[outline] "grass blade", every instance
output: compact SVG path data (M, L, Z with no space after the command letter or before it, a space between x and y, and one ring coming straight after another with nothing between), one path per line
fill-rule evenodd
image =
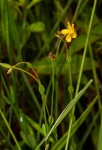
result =
M87 84L76 96L66 107L58 118L53 126L49 132L45 137L36 148L36 150L38 150L41 145L48 139L51 134L57 127L65 117L75 105L78 101L80 98L84 93L92 82L92 78Z
M84 121L85 120L87 116L90 112L92 109L92 108L96 102L98 98L98 96L96 96L92 102L88 107L83 113L77 121L72 125L72 129L71 132L70 137L75 133ZM60 150L63 148L64 144L65 145L68 132L66 132L60 140L53 146L51 150L57 150L55 149Z

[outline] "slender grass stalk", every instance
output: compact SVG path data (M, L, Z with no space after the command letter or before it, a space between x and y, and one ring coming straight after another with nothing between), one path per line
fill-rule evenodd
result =
M15 142L18 149L19 150L21 150L20 146L11 128L9 125L9 124L4 115L1 109L0 108L0 113L9 131L12 136L12 137Z
M77 16L79 8L80 8L80 5L82 0L79 0L76 8L72 22L72 24L75 20Z
M77 15L78 18L79 14L81 14L83 10L85 7L85 6L89 0L85 0L85 2L84 0L81 6Z
M87 36L86 40L85 45L83 56L81 65L78 79L78 83L77 84L75 96L76 96L79 90L81 79L83 68L86 54L88 44L89 40L90 33L92 25L92 23L94 15L97 2L97 0L94 0L93 8L92 11L90 20L89 25Z
M98 146L97 150L98 148L98 150L102 150L102 140L101 142L102 138L102 114L101 116L101 120L99 133Z
M92 62L92 68L94 81L97 94L98 96L99 94L99 97L98 104L101 115L102 115L102 105L101 107L102 103L101 105L101 99L99 89L99 87L97 83L98 81L97 72L96 72L94 60L91 46L89 43L89 49L90 55Z
M92 67L94 80L96 91L99 96L98 101L98 105L100 113L100 123L101 121L100 126L99 136L98 145L98 150L101 150L102 148L102 143L101 145L102 141L101 143L102 135L102 106L100 94L99 89L99 87L97 83L97 78L98 80L96 71L95 67L93 55L91 46L89 43L89 49L90 55L92 62Z

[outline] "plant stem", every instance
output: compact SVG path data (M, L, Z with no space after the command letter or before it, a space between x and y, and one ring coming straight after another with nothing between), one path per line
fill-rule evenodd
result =
M52 63L52 95L51 108L51 116L53 116L53 108L54 96L54 74L55 70L54 72L55 68L54 69L55 65L53 61L51 61Z
M97 0L94 0L94 2L91 16L88 30L86 41L84 51L82 60L79 74L78 81L76 89L75 97L76 96L79 90L79 88L81 80L82 73L85 59L87 49L89 38L92 25L92 23L93 19L96 6Z
M20 68L13 66L13 68L20 71L25 73L29 75L35 80L36 80L39 85L40 80L38 79L30 73Z
M68 70L69 68L69 84L72 90L72 77L71 64L71 58L69 54L68 53L67 47L66 46L67 58L67 59L69 67ZM65 150L68 150L69 142L71 130L73 121L72 112L71 113L71 120L70 120L68 132L67 137L66 143ZM70 101L71 101L73 97L72 93L73 91L68 92L70 93Z

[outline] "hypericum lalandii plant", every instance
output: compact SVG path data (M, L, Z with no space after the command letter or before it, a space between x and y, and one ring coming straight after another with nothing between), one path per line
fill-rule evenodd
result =
M77 36L76 29L75 31L74 24L71 25L70 22L67 22L67 28L65 29L63 29L59 32L60 34L56 36L60 38L60 39L64 39L64 44L66 51L66 59L68 63L69 69L69 73L68 78L69 76L69 82L68 91L70 94L70 102L73 98L73 91L74 91L72 83L72 75L71 71L72 73L71 68L71 56L69 54L67 46L67 43L69 43L73 40L71 39L75 39ZM73 120L74 116L73 118L74 114L74 109L73 109L70 116L70 120L68 133L66 143L65 150L69 149L68 148L69 141L71 129L72 128Z

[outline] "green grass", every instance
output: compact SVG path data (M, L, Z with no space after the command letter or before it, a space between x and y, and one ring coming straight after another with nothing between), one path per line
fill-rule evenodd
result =
M101 39L102 37L102 20L100 12L100 5L102 5L101 0L94 0L93 2L90 0L71 0L67 1L43 0L1 0L0 3L0 78L1 76L0 85L0 149L15 150L24 150L28 149L35 150L73 150L79 150L94 149L101 150L102 148L101 140L102 134L102 106L101 102L102 96L102 83L101 79L102 75L101 59L102 43ZM65 29L68 21L75 24L75 28L78 36L69 43L66 43L63 37L57 38L55 35L63 29Z

